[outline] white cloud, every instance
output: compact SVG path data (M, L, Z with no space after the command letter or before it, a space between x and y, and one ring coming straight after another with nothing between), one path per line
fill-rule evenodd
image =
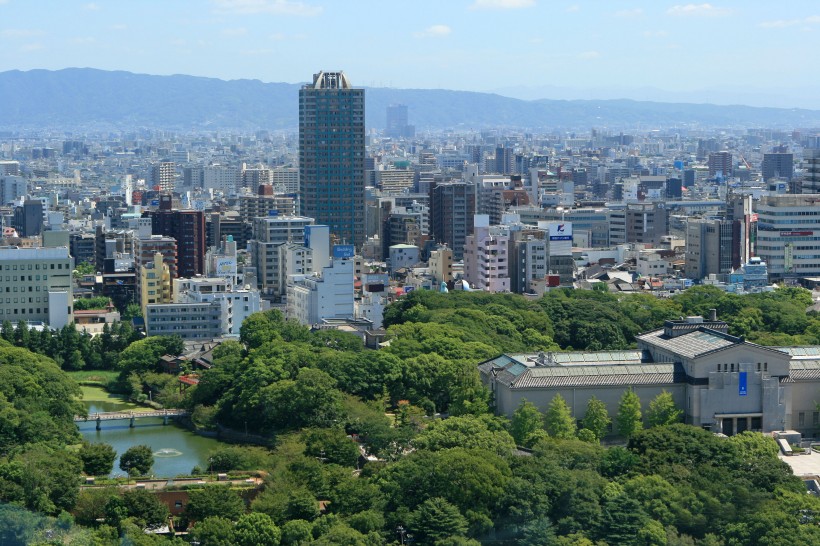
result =
M774 20L761 22L758 26L762 28L785 28L798 25L805 25L820 24L820 16L814 15L801 19L779 20Z
M581 9L579 5L571 5L566 8L565 8L564 12L569 13L573 13L577 12Z
M693 4L677 5L673 6L667 10L667 14L674 16L714 17L729 15L731 13L731 9L718 7L708 3L704 3L702 4Z
M599 58L601 56L600 52L592 50L593 51L586 51L578 54L578 59L590 60Z
M101 9L101 8L98 4L94 3L88 3L83 6L83 9L89 11L97 11Z
M25 38L41 35L45 33L41 30L31 29L4 29L0 31L0 37L5 38L10 38L14 39Z
M480 9L516 9L533 7L536 3L535 0L476 0L469 8L475 10Z
M242 36L247 34L247 29L243 27L238 28L228 28L221 31L221 35L227 37L235 37Z
M272 54L274 51L273 49L263 48L258 49L252 49L240 51L240 54L244 56L263 56Z
M125 30L127 29L127 25L123 24L115 24L110 27L110 30L120 31Z
M614 16L621 18L633 18L640 17L643 13L643 9L639 8L632 9L622 10L615 12Z
M86 45L91 44L96 42L96 39L93 37L87 36L85 37L81 37L73 38L71 41L72 44L79 45Z
M444 37L450 34L452 30L449 26L445 25L437 24L439 25L433 25L429 27L422 32L415 33L414 35L416 38L439 37Z
M310 16L316 16L321 14L324 9L320 6L316 6L299 1L287 0L211 0L216 7L216 11L220 13L247 14L258 14L263 13L285 15Z
M33 52L45 49L45 46L41 43L31 43L23 45L20 49L21 52Z
M667 36L668 34L666 31L662 30L654 30L652 31L645 31L641 34L646 38L662 38Z

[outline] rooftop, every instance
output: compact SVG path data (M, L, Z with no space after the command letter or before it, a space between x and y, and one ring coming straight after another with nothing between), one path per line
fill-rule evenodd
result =
M566 387L579 386L627 385L656 385L671 384L683 374L682 368L678 365L670 363L654 363L647 352L635 350L630 351L569 352L563 353L502 355L481 364L478 368L486 374L495 374L496 380L512 388Z
M744 343L743 339L703 327L701 327L694 331L673 337L669 337L664 328L636 336L637 341L677 354L686 358L695 358L704 354L730 346Z

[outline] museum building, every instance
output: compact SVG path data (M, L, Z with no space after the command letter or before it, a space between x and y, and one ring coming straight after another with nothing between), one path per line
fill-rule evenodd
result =
M766 432L785 430L795 430L810 438L820 434L820 347L764 347L728 334L728 324L717 320L713 312L710 320L692 316L678 321L666 321L663 328L636 335L637 350L555 352L532 354L503 354L478 365L482 380L492 392L497 413L510 417L524 398L544 412L555 395L561 394L578 420L583 418L589 399L594 396L605 403L611 416L616 416L621 395L630 387L640 397L644 413L652 399L665 390L671 394L679 408L683 409L686 423L729 435L749 430Z

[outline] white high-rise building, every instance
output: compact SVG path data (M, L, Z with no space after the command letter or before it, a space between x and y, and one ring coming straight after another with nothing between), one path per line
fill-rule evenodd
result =
M329 266L324 267L321 271L310 275L291 275L288 280L287 293L287 316L307 325L321 324L324 320L335 319L351 319L355 316L354 301L354 274L355 262L353 254L353 245L336 245L333 251L334 255Z
M776 282L786 278L794 278L820 275L820 217L820 194L803 194L801 195L771 195L760 199L755 206L758 217L757 232L756 255L767 263L770 282Z
M474 227L473 234L466 237L465 241L464 254L465 279L476 289L492 292L510 292L510 285L508 248L509 238L509 229L505 226L489 226L489 216L485 214L477 214L474 218Z
M252 254L252 265L256 268L258 288L268 297L277 299L284 295L286 286L286 274L285 263L282 259L282 246L290 243L298 245L304 244L305 238L305 228L314 223L313 218L298 216L285 216L273 215L266 217L259 217L254 219L253 228L254 239L248 243Z

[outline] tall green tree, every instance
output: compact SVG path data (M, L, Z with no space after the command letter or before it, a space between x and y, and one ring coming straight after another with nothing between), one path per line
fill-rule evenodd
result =
M123 492L121 496L111 498L105 509L112 524L119 526L124 518L134 518L140 527L161 525L167 522L169 511L166 505L152 492L142 489L130 489Z
M510 424L510 432L518 445L527 447L531 447L531 443L532 435L537 431L544 429L544 416L534 404L523 398L521 402L514 412Z
M110 444L84 442L78 453L83 465L83 470L87 475L94 476L101 476L111 473L117 453Z
M599 441L606 434L612 422L605 403L594 396L588 401L586 412L582 422L582 427L591 431Z
M553 398L548 407L545 417L545 424L547 432L554 438L563 439L570 439L575 437L577 425L565 400L560 394L556 394Z
M268 515L257 512L243 515L239 519L234 530L234 543L238 546L279 546L282 532L275 524Z
M652 427L669 425L680 422L683 412L675 403L671 393L664 390L654 398L649 404L646 416L648 424Z
M410 516L409 528L414 532L417 539L420 543L431 544L439 540L454 536L461 536L465 534L468 526L466 520L457 507L440 497L436 497L423 502Z
M130 476L145 475L149 472L154 463L153 451L150 446L144 445L137 445L131 447L124 452L120 458L119 467Z
M234 523L229 519L218 516L211 516L199 522L190 530L190 536L203 545L212 546L233 546L236 544L234 536Z
M640 399L633 389L630 388L624 392L620 400L618 411L616 418L616 425L618 433L623 437L630 438L643 428L642 419L641 404Z

